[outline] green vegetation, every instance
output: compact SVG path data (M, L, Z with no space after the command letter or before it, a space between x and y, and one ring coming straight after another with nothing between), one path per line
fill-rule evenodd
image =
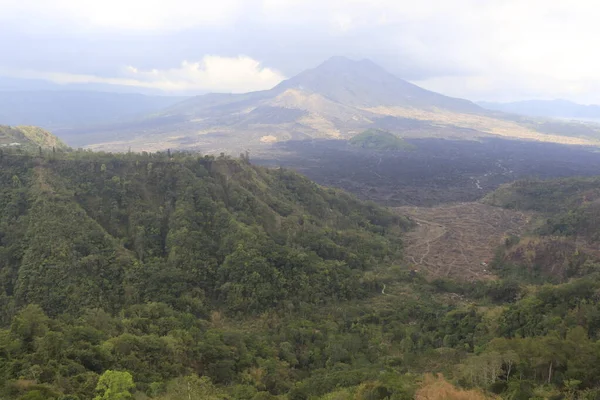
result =
M365 149L387 151L393 151L406 150L411 148L412 146L399 137L389 132L376 129L370 129L351 138L349 142L351 145Z
M132 376L129 372L125 372L106 370L100 377L95 391L102 393L93 399L96 400L123 400L130 399L132 396L130 390L135 387Z
M591 203L600 199L600 177L590 178L569 178L549 180L523 180L502 186L487 196L483 201L488 204L500 207L521 210L529 210L551 214L556 213L562 213Z
M31 151L40 148L45 149L66 150L67 146L55 136L48 132L40 128L31 126L23 126L13 127L0 125L0 149L7 147L18 148Z
M496 264L501 265L504 276L513 276L535 282L541 282L547 280L554 282L564 282L570 278L589 274L596 271L597 244L600 239L600 178L569 178L546 181L532 180L520 181L504 186L487 196L484 201L492 205L526 211L535 212L532 232L522 238L508 238L505 245L496 257Z
M426 279L402 261L401 234L412 226L410 221L337 190L324 188L289 170L259 168L242 159L181 154L111 154L41 150L32 154L3 151L0 168L0 399L62 399L255 400L484 399L495 393L506 399L552 398L593 399L600 395L597 379L600 362L600 278L592 258L587 261L588 272L553 284L542 276L538 285L522 286L509 276L498 281L467 283ZM443 373L450 382L426 374ZM506 248L517 246L519 239L510 239Z

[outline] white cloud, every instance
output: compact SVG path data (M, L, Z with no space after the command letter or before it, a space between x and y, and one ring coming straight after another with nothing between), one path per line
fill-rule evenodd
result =
M352 28L353 22L353 18L346 14L341 13L339 14L335 14L332 19L334 30L343 33L350 31Z
M471 16L452 15L455 37L459 39L442 51L444 58L438 58L438 62L449 61L471 66L471 72L463 76L437 76L415 82L432 90L441 91L450 95L486 100L517 100L531 98L554 98L563 97L585 102L600 102L599 88L600 84L600 56L595 50L595 38L600 37L600 9L596 1L576 0L569 2L557 0L531 0L525 1L508 0L489 3Z
M215 56L206 56L199 62L193 62L183 61L179 67L161 70L156 69L148 70L141 70L130 65L124 68L121 76L113 77L102 77L93 75L27 70L0 70L0 74L17 78L34 79L41 79L61 84L86 83L98 83L158 89L171 92L184 91L199 91L241 93L259 90L269 89L282 81L285 77L277 71L260 65L258 61L245 56L234 58Z
M155 44L178 52L174 59L195 59L193 53L247 54L269 60L270 65L293 65L299 69L313 66L316 59L336 55L373 58L392 71L414 78L431 89L458 96L476 99L490 99L497 95L506 98L561 96L600 103L600 57L595 50L600 32L600 5L594 0L233 0L0 0L0 28L13 25L27 39L38 34L38 42L51 44L57 32L63 34L57 41L64 40L58 50L68 59L69 37L115 37L126 31L132 43L145 42L149 49ZM189 63L172 69L159 71L159 76L150 81L152 73L139 65L164 65L147 60L159 60L156 54L129 56L128 49L106 41L104 54L113 54L125 65L139 61L138 72L126 71L115 79L165 87L178 87L200 81L206 86L231 88L260 87L259 81L276 81L267 71L261 74L239 61L232 63L238 66L232 73L248 77L245 84L235 77L225 79L222 75L225 66L211 68L205 63ZM15 35L4 47L0 36L0 51L13 50L14 55L0 61L0 67L17 57ZM43 65L43 57L52 58L56 53L44 53L40 44L33 65ZM178 32L201 27L203 38ZM113 79L85 75L86 79ZM70 70L69 60L64 60L65 71ZM20 65L30 62L28 56L24 56ZM88 63L81 63L85 71L91 70Z
M269 68L261 66L259 62L249 57L242 56L235 58L231 58L215 56L205 56L201 62L190 62L184 61L179 67L165 70L155 70L145 71L132 67L127 68L131 78L135 79L165 90L202 90L226 92L245 92L265 89L269 89L282 81L285 77L279 72Z
M337 29L336 34L347 34L352 41L358 36L370 38L373 46L393 68L402 69L407 65L424 70L434 71L435 75L416 82L431 89L462 97L490 99L500 95L504 98L545 97L563 96L582 100L600 102L600 95L596 89L600 86L600 54L596 51L597 39L600 35L600 7L596 0L417 0L265 0L265 8L275 20L293 17L293 21L300 26L316 20L315 15L330 15ZM392 54L398 54L402 57L395 60Z

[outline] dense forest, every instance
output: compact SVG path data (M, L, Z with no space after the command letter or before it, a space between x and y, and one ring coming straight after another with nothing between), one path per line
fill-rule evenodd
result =
M402 257L402 234L414 226L410 220L338 190L321 187L288 169L254 167L245 155L237 159L178 153L108 154L43 148L29 153L7 148L0 156L0 399L229 399L266 400L485 399L497 396L508 399L594 399L600 397L600 278L594 256L588 255L581 270L556 279L552 274L521 274L517 262L504 254L528 238L508 237L492 266L501 278L485 282L457 282L423 276ZM529 234L531 238L573 239L571 230L548 232L555 219L586 206L566 195L555 200L561 210L539 209L541 223ZM492 196L498 205L515 194L507 187ZM524 197L545 199L541 188ZM593 232L585 231L587 243L597 240ZM589 191L600 190L591 180Z

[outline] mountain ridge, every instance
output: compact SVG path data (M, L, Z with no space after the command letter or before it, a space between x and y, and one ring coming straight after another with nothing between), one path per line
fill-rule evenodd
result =
M528 100L512 102L478 102L477 104L487 109L523 115L538 117L558 118L587 119L600 121L600 105L591 104L587 105L578 103L563 99L556 99L552 100Z

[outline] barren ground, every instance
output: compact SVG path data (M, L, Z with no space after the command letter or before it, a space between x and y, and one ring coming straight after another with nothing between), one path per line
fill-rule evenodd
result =
M478 203L459 203L459 204L440 206L431 208L421 207L398 207L394 209L399 213L409 216L419 225L405 236L405 249L406 259L414 269L436 278L444 277L470 281L477 280L496 279L487 265L493 257L495 248L499 245L507 234L520 234L529 221L529 216L525 213L497 208Z
M402 151L374 151L357 148L342 140L305 141L299 140L273 145L272 152L264 158L251 153L252 162L277 168L282 167L294 169L323 185L342 188L363 198L389 206L426 206L477 201L503 184L524 178L534 178L546 179L575 176L597 176L600 169L600 152L592 148L500 139L487 139L479 141L430 139L405 139L412 150Z

